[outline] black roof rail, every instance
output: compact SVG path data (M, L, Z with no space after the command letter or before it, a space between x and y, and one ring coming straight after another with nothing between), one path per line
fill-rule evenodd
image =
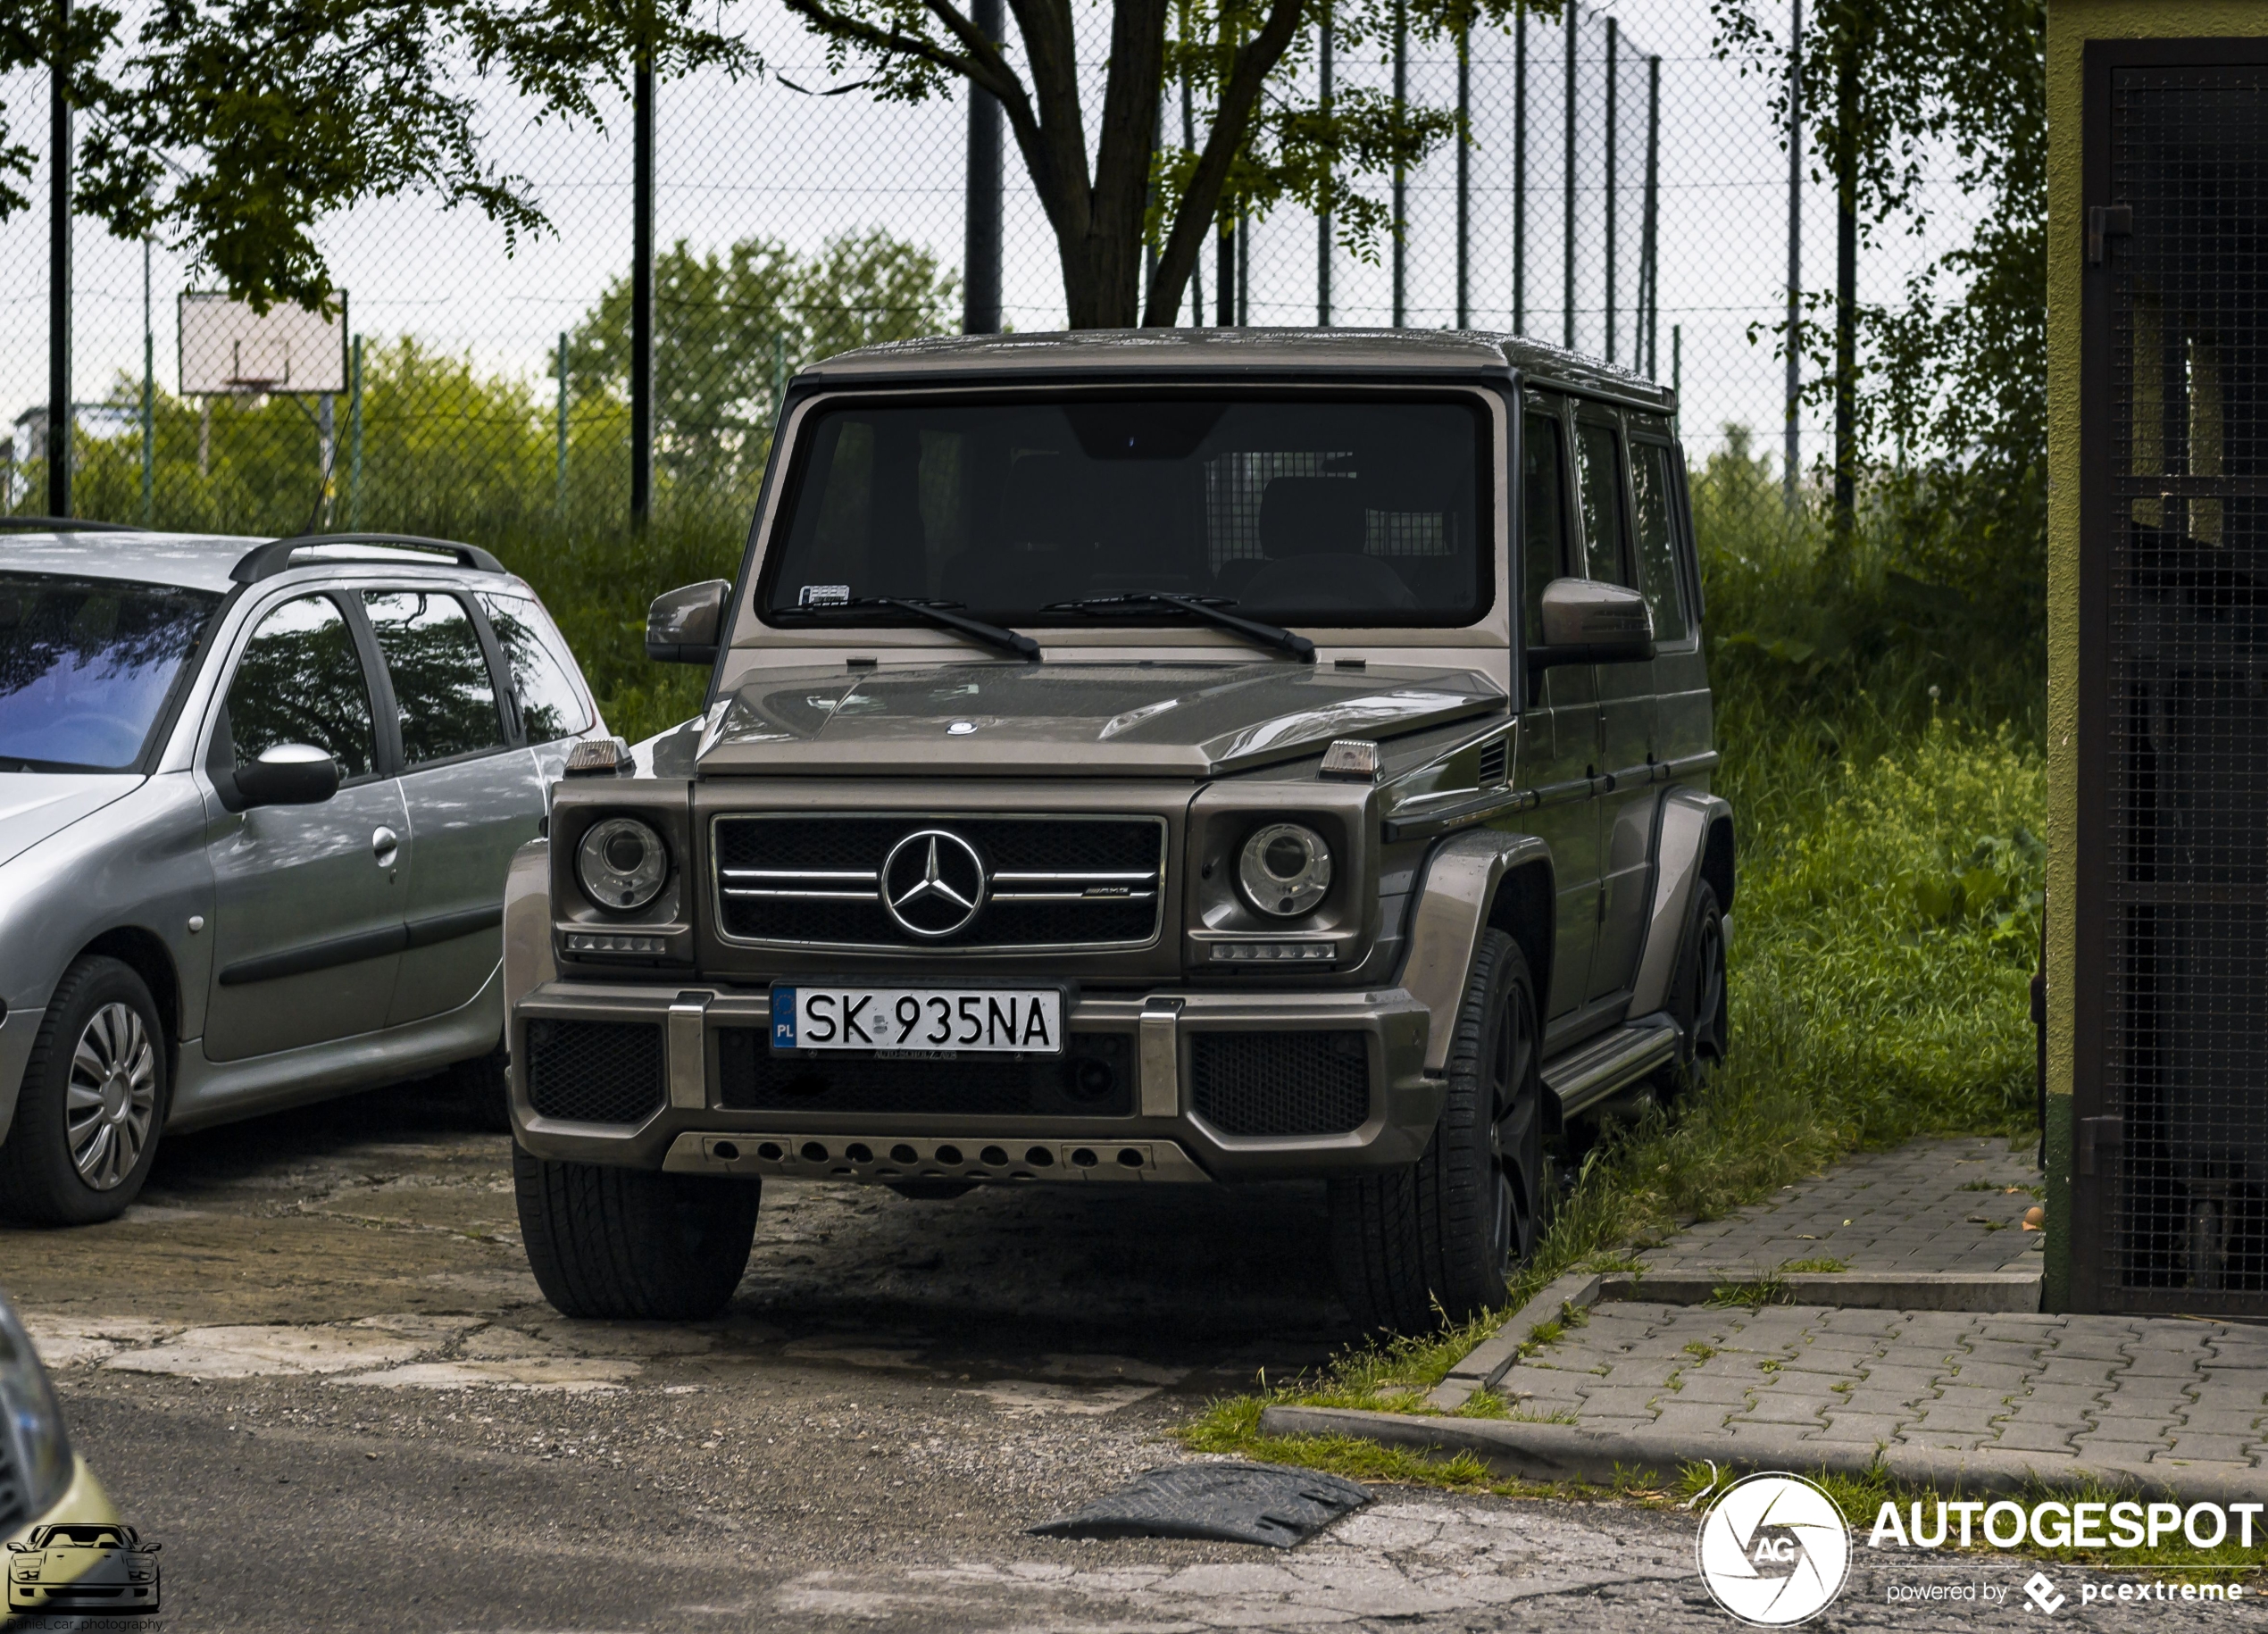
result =
M231 570L230 578L239 584L252 584L287 571L295 551L323 546L368 545L429 550L448 554L460 565L474 571L506 574L510 571L490 553L476 546L419 536L377 532L346 532L302 535L276 539L252 548Z
M133 525L95 520L29 515L0 514L0 529L11 531L113 531L138 532L144 530Z

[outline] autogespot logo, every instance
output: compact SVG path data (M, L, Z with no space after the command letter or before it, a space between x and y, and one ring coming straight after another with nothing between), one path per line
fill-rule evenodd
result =
M1702 1520L1696 1549L1700 1572L1714 1598L1738 1620L1757 1626L1782 1627L1802 1622L1823 1610L1839 1594L1847 1575L1851 1546L1847 1521L1832 1498L1816 1484L1790 1473L1754 1474L1732 1484L1711 1505Z

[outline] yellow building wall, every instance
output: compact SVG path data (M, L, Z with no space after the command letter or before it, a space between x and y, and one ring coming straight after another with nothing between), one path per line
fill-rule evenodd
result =
M2049 488L2048 522L2048 995L2047 1138L2050 1230L2044 1306L2050 1310L2068 1309L2070 1190L2072 1155L2073 917L2064 907L2077 900L2073 844L2077 810L2075 748L2079 632L2080 303L2084 271L2083 137L2083 58L2088 40L2268 37L2268 0L2047 0L2047 77L2049 139L2047 298Z

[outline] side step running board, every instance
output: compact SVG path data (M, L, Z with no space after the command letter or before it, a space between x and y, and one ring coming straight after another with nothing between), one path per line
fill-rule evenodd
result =
M1558 1098L1562 1117L1572 1117L1675 1059L1680 1038L1678 1029L1665 1019L1649 1017L1617 1029L1543 1066L1546 1088Z

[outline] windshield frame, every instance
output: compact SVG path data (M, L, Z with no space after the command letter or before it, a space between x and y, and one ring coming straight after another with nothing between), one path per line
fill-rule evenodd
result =
M841 638L855 631L928 632L920 620L883 611L862 619L814 620L780 615L770 604L775 582L786 566L790 534L821 439L816 433L822 415L845 407L1011 406L1038 400L1217 397L1228 400L1410 401L1466 407L1476 413L1474 518L1477 571L1473 607L1372 623L1316 622L1312 615L1238 604L1226 611L1315 636L1330 645L1470 645L1472 636L1504 620L1506 599L1504 566L1509 528L1505 471L1512 424L1502 384L1493 381L1285 377L1161 376L1146 373L1125 378L859 387L823 390L791 402L783 431L785 465L775 454L738 585L728 650L753 633L799 642L830 628ZM1015 629L1049 631L1048 645L1123 644L1132 633L1170 637L1175 646L1203 625L1183 615L1096 617L1073 611L1013 610ZM1248 643L1213 632L1205 647L1248 648ZM984 609L971 613L1006 616L1005 609Z
M213 596L213 603L196 641L185 652L135 756L123 765L107 766L0 754L0 777L17 772L96 776L146 777L153 772L175 729L191 690L246 588L238 584L220 594L204 587L96 571L65 573L45 570L13 570L0 558L0 571L16 577L77 582L109 580L124 587Z

